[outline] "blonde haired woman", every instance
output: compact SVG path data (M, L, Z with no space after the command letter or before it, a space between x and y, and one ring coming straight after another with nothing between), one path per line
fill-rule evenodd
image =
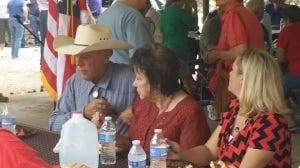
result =
M257 168L264 167L291 167L291 149L290 134L287 123L283 115L291 113L287 105L284 97L279 66L272 57L264 51L252 49L254 50L247 50L235 60L230 74L228 90L238 98L232 100L226 111L223 114L221 122L205 145L198 146L189 150L182 150L177 143L169 141L172 150L168 154L169 159L177 159L186 160L201 165L208 165L210 161L219 160L223 161L229 167L253 167Z

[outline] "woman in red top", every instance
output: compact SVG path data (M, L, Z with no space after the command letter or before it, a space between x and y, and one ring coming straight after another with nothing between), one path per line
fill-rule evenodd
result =
M294 96L291 92L292 89L300 89L300 49L300 32L299 34L300 26L300 10L298 6L294 5L283 9L283 18L285 26L281 31L278 38L277 44L276 55L280 63L287 63L288 67L287 73L285 72L283 77L283 81L286 97ZM294 121L290 121L290 128L296 125Z
M198 146L189 150L182 150L176 142L169 141L172 150L169 153L168 158L186 160L203 166L208 165L210 161L221 160L229 167L247 167L251 168L272 167L285 168L291 166L291 138L287 123L283 115L291 112L285 101L282 86L280 68L274 59L267 52L253 49L247 50L235 60L230 74L228 90L238 98L233 100L223 114L221 122L205 145Z
M262 49L264 48L263 31L260 24L258 20L254 14L244 7L240 0L216 0L216 5L220 8L222 12L220 20L221 20L221 33L219 41L217 46L213 49L209 50L206 58L203 58L210 63L216 63L216 68L215 73L209 82L209 86L210 90L214 93L215 97L216 105L217 112L220 113L224 111L232 96L227 90L228 82L228 74L231 69L232 64L236 57L242 53L245 49L250 48L257 48Z
M137 88L139 96L135 101L130 109L120 114L122 119L127 114L132 114L129 130L129 136L132 140L137 139L141 141L141 145L148 154L149 152L150 141L154 134L154 129L162 128L163 135L167 138L177 142L185 149L191 148L201 144L204 144L209 137L210 133L206 120L205 114L195 99L183 91L178 81L179 77L179 61L174 53L162 45L155 44L153 48L139 48L133 56L131 64L133 68L136 77L133 86ZM127 142L127 146L131 143Z

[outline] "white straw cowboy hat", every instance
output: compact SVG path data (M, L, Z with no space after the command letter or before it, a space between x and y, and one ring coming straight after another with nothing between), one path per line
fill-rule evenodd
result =
M132 47L131 45L126 42L118 40L111 39L110 36L110 30L108 27L100 25L94 24L83 24L78 26L76 34L75 39L71 37L61 35L56 37L53 42L53 44L54 50L60 53L65 54L69 54L74 55L91 51L110 49L131 49Z

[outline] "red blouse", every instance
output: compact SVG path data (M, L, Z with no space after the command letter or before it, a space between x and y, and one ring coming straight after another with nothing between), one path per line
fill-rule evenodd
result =
M149 149L151 139L154 134L154 129L161 128L164 136L165 137L179 143L183 149L191 148L198 145L203 144L207 141L210 135L210 131L206 121L206 117L204 111L200 107L197 101L194 100L191 96L187 96L187 97L177 104L175 108L168 112L165 112L158 116L158 109L155 104L149 101L143 100L137 98L132 106L135 119L134 120L129 129L129 136L132 140L137 139L141 141L141 145L144 149L146 153L149 153Z
M59 166L53 166L47 163L40 158L35 150L34 150L27 145L10 132L9 131L4 129L0 129L0 167L3 168L59 168Z
M218 155L219 159L229 164L233 164L235 167L239 167L248 148L258 149L262 150L271 151L275 153L273 159L269 161L266 167L271 168L284 168L291 167L291 137L290 133L288 129L287 122L283 116L269 112L262 112L249 119L244 128L238 132L234 138L230 141L230 134L239 109L238 99L232 100L228 110L224 112L220 124L222 127L219 135L218 148Z
M300 76L300 49L299 51L300 45L300 32L299 34L300 26L300 22L297 22L289 26L287 26L283 29L282 30L279 35L277 45L280 48L284 49L286 52L285 59L288 63L288 67L291 74L296 76Z

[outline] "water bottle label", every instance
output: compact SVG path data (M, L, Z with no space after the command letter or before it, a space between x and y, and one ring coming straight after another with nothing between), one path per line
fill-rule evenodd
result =
M129 161L128 162L128 167L131 168L145 168L146 166L146 160L137 162Z
M12 117L5 117L7 118L2 118L1 122L3 126L4 125L15 125L16 123L16 118Z
M115 132L107 132L105 133L100 133L99 137L101 142L114 142L115 140Z
M150 157L166 157L167 155L167 148L165 147L151 147L150 150Z

